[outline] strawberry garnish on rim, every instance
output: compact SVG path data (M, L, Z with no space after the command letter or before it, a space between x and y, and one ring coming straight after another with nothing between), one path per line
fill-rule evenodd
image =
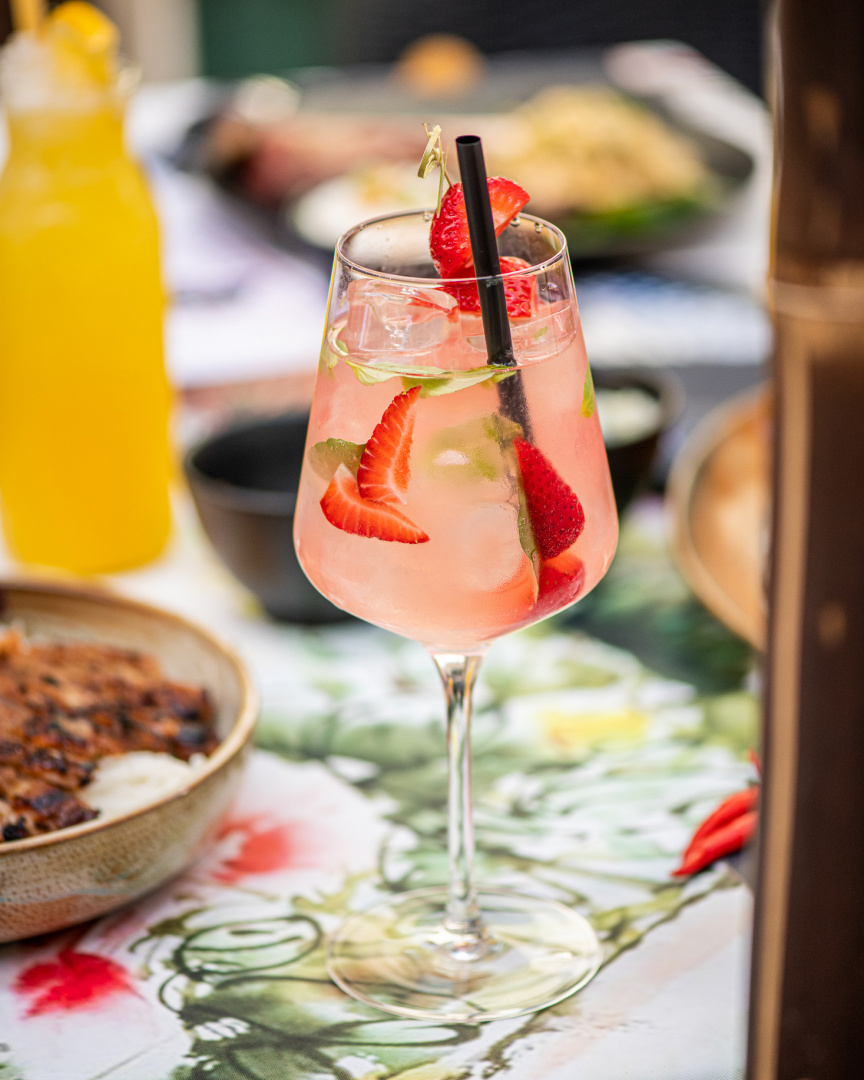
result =
M524 438L516 438L513 443L517 456L527 507L539 553L543 560L555 559L572 545L582 532L585 522L584 512L577 496L559 475L543 453Z
M455 277L472 266L472 251L465 203L461 182L450 186L441 201L440 207L433 218L430 230L430 253L437 270L442 277ZM528 202L530 197L526 191L513 181L502 177L488 177L488 184L495 234L499 235Z
M410 473L409 455L412 442L416 401L419 394L419 387L414 387L395 397L384 413L367 443L357 471L357 482L362 498L393 506L405 502Z
M324 515L331 524L344 531L358 536L411 544L429 542L429 536L399 511L388 505L363 498L360 493L357 481L345 464L340 464L320 503Z

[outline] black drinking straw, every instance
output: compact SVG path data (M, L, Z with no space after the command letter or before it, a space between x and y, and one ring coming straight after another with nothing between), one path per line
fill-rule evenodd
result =
M481 140L476 136L465 135L455 139L470 236L473 261L477 277L487 280L478 283L479 298L489 364L513 366L515 362L491 207Z
M490 201L481 138L468 135L455 139L475 271L478 281L478 292L489 365L515 367L515 359ZM508 418L521 425L526 438L531 438L525 397L520 375L516 372L498 384L498 392L502 411Z

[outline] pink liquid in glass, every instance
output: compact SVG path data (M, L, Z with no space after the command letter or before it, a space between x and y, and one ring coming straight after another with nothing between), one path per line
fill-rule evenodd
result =
M602 435L586 379L590 379L575 296L540 288L534 316L511 320L517 374L488 368L480 316L463 310L438 281L402 283L397 279L359 278L344 285L342 310L329 324L321 357L294 526L299 558L312 583L337 605L365 620L441 651L474 652L495 638L550 615L586 594L604 575L616 549L617 519ZM333 440L364 445L396 396L412 385L419 385L410 455L410 478L400 511L430 537L427 543L408 544L355 535L333 526L320 507L335 466L317 459L315 447ZM526 532L524 486L513 442L525 436L578 498L584 513L584 528L574 543L554 558L542 560ZM501 397L503 379L521 379L523 404L517 412Z

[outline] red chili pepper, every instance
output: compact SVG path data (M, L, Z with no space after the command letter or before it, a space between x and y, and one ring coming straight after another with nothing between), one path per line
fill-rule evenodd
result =
M755 750L751 748L748 755L758 774L761 780L762 774L762 765L761 758Z
M673 876L685 876L693 874L726 855L740 850L754 834L758 820L758 811L754 809L741 814L710 833L704 835L697 841L692 842L685 853L680 866L673 872Z
M720 804L703 822L698 828L691 839L688 849L708 835L732 820L749 811L755 809L758 802L759 794L759 786L752 786L729 797Z

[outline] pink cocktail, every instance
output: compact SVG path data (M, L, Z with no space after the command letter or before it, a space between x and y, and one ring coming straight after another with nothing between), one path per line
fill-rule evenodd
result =
M617 539L617 517L564 238L553 226L524 214L508 225L499 241L503 267L523 266L503 275L515 366L490 365L474 279L438 279L428 251L431 213L403 215L367 223L345 235L338 246L296 514L295 536L300 563L318 589L346 611L424 644L437 664L448 696L451 882L446 888L403 894L350 921L331 945L329 965L335 980L353 995L394 1013L423 1018L473 1020L515 1015L557 1001L591 978L600 959L596 936L581 916L554 903L493 891L477 894L473 883L468 729L471 687L486 649L495 638L549 616L582 597L601 579L612 560Z

